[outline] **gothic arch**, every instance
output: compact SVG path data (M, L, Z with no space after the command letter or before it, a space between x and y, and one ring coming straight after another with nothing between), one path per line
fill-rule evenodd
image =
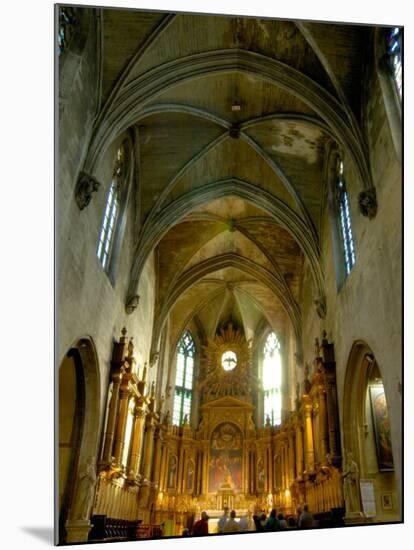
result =
M57 384L65 381L68 369L74 368L74 372L68 375L76 378L75 387L71 389L61 384L59 398L56 402L58 408L56 416L57 422L63 420L63 415L68 411L59 409L59 405L64 402L70 406L71 399L75 399L76 403L71 405L74 412L74 427L76 452L71 458L66 475L66 483L65 492L61 508L58 512L60 518L59 541L76 542L79 532L71 529L80 521L85 523L84 528L88 530L89 517L92 501L87 510L83 510L82 492L79 479L91 459L95 468L98 449L100 411L99 406L101 401L100 390L100 375L97 354L93 341L88 335L75 341L63 358L58 371ZM65 466L58 451L58 459L56 463L58 476ZM72 367L68 362L72 362Z
M143 231L137 247L131 274L127 300L135 294L143 267L150 253L171 227L197 207L216 199L228 196L235 196L243 199L259 207L272 217L269 220L279 224L293 236L309 261L315 285L317 296L324 297L323 276L319 260L319 246L315 238L309 234L306 224L298 215L272 194L263 190L257 194L257 186L236 178L229 178L208 184L190 191L173 201L160 212L151 227L147 227L147 231Z
M283 291L283 287L276 277L264 267L257 264L251 260L233 253L227 253L203 261L190 268L180 276L170 288L167 297L157 313L154 325L153 338L153 351L158 349L160 336L165 322L173 306L181 295L190 287L203 277L218 270L230 267L234 267L253 276L266 287L270 288L275 295L280 301L288 316L291 322L298 341L299 343L301 333L300 310L296 302L289 301Z
M138 118L143 107L163 92L181 82L213 74L233 72L244 72L260 79L267 80L288 91L303 101L317 113L329 126L340 143L351 150L353 158L358 168L363 186L371 188L371 175L367 161L365 148L351 126L346 110L332 95L314 81L297 70L271 58L245 50L232 49L207 52L182 57L155 68L136 78L124 86L119 92L117 99L113 101L112 109L107 111L107 122L96 127L83 169L92 174L100 157L114 138L134 120Z
M399 514L399 499L397 483L394 472L391 442L390 424L388 419L386 389L383 384L381 370L369 345L361 339L353 344L349 357L345 375L343 401L343 457L350 451L359 467L360 478L372 480L376 497L377 517L378 521L391 519L395 513ZM382 401L385 405L385 412L389 431L386 443L389 453L387 457L383 455L383 462L381 463L379 450L381 438L379 437L374 416L374 398L371 393L372 388L379 388ZM383 510L381 496L382 492L391 492L394 503L394 510L390 512ZM387 467L384 459L391 459Z

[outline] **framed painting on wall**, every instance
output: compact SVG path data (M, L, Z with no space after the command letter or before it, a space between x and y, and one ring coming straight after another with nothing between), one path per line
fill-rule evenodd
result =
M390 426L388 414L387 404L385 396L384 388L382 384L374 384L369 387L372 416L375 438L378 466L380 472L393 471L394 467L392 451Z

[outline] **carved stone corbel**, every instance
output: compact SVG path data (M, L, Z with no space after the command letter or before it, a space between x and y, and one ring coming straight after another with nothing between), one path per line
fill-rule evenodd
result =
M94 177L82 171L79 175L75 190L75 198L80 211L87 207L91 200L93 193L98 191L100 184Z
M375 218L377 211L378 205L376 195L376 191L375 187L370 187L369 189L365 190L360 193L358 198L359 208L362 215L371 219Z
M324 296L319 296L318 298L314 300L314 303L316 307L316 311L318 315L321 319L325 319L327 311L326 301Z
M156 352L152 352L151 354L149 363L151 368L158 362L159 356L159 351L154 351Z
M129 297L126 303L125 308L127 314L132 314L138 306L139 304L140 296L138 295L134 295Z

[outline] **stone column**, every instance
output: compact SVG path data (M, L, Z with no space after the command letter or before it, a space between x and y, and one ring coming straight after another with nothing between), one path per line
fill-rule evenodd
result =
M305 464L306 470L308 473L314 471L314 450L313 441L312 418L312 405L309 401L304 405L305 425L305 443L306 441Z
M145 416L145 412L142 408L142 404L135 406L134 413L134 424L132 441L130 461L129 466L128 479L132 480L136 480L138 476L140 467L141 449L142 444L143 428L143 423Z
M128 381L124 379L127 377L124 374L122 385L119 394L119 404L117 420L116 424L114 448L114 462L118 468L121 464L121 459L125 441L125 432L128 413L128 408L130 392L128 386Z
M116 425L119 396L119 391L122 379L123 369L117 369L112 372L111 379L112 385L112 393L109 406L109 410L104 441L104 447L100 466L107 467L111 464L113 453L112 455L113 448Z

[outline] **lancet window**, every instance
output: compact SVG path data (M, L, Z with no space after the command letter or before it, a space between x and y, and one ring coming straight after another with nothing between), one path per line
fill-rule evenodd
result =
M401 100L402 92L402 30L398 27L393 27L386 37L387 43L388 63L393 77L396 89Z
M271 331L266 340L263 351L263 365L262 378L264 397L264 424L270 423L272 426L281 424L281 395L282 371L280 349L280 343L275 333Z
M178 425L182 424L185 416L190 420L193 385L194 358L195 354L195 347L194 342L189 331L186 331L181 338L177 347L176 374L173 413L173 424Z
M338 210L340 230L343 252L346 276L350 273L356 261L353 235L351 222L349 198L343 174L344 168L343 161L338 158L337 168L336 191L336 197Z

